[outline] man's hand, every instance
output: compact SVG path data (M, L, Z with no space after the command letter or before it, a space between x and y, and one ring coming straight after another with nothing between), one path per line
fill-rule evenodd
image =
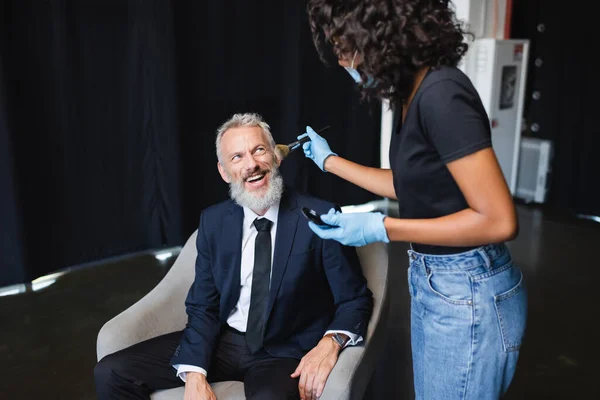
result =
M210 385L207 381L206 377L204 374L196 372L188 372L186 375L186 380L185 389L184 400L217 400L215 394L214 394Z
M336 363L341 349L332 339L329 335L321 339L318 345L303 357L295 372L290 376L294 378L300 377L299 384L299 389L301 400L315 400L319 398L322 393L329 375Z

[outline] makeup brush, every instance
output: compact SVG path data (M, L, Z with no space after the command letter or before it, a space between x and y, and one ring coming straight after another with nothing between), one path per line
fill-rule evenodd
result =
M275 152L279 160L283 160L292 152L302 146L302 144L310 140L310 137L306 136L306 137L291 143L287 145L281 144L277 144L275 147ZM331 126L327 126L316 132L319 134L329 129Z

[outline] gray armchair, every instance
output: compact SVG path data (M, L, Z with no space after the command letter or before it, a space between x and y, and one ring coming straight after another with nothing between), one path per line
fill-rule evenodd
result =
M196 254L195 240L197 232L194 232L185 244L172 267L155 288L133 305L106 323L100 330L97 340L97 355L98 361L107 355L147 339L184 328L187 320L184 303L188 291L194 278L194 269ZM365 340L361 345L347 348L342 352L327 381L321 400L351 400L363 398L378 357L384 346L388 314L388 296L387 292L388 270L388 260L387 249L383 243L375 243L357 249L365 277L374 296L374 309ZM242 382L229 381L211 384L218 399L223 400L245 399ZM155 392L152 396L153 400L183 399L184 387Z

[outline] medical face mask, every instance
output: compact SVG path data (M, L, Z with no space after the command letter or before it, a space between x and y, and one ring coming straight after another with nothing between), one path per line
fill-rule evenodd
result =
M350 67L344 67L346 70L354 80L357 83L362 83L362 79L360 73L354 68L354 64L357 53L357 51L356 50ZM375 86L375 81L373 77L369 76L367 82L363 85L366 87L371 87Z

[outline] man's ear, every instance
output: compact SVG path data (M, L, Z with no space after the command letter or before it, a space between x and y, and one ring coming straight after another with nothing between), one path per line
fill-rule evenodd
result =
M226 183L230 183L231 181L231 180L228 175L224 168L219 161L217 164L218 170L222 178Z
M282 161L278 155L278 151L275 147L273 150L273 156L274 160L278 167L280 167Z

